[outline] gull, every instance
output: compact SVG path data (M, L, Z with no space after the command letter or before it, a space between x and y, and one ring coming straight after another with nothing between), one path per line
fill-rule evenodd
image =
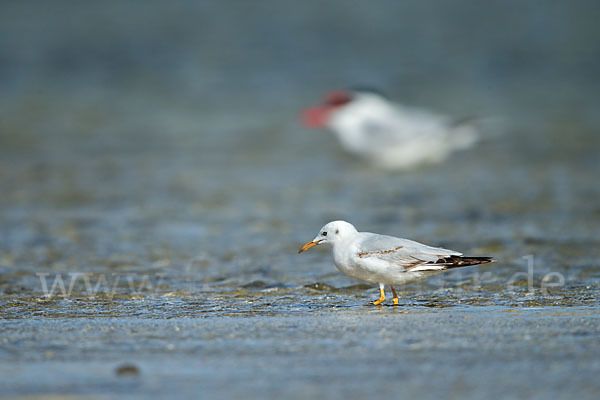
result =
M423 109L405 106L391 102L378 92L368 89L330 91L325 96L322 104L305 109L301 117L306 127L313 128L327 128L335 133L342 146L347 152L357 155L376 167L387 169L409 169L421 164L439 163L447 159L452 152L469 148L479 140L479 132L466 118L461 121Z
M302 246L298 254L320 244L331 244L334 263L338 270L349 276L366 282L379 284L380 296L373 304L378 305L385 301L384 286L389 285L392 291L394 305L398 305L398 297L393 285L407 284L430 277L449 269L487 263L495 261L492 257L467 257L456 251L442 248L432 247L411 240L367 232L358 232L352 224L344 221L333 221L323 226L315 238Z

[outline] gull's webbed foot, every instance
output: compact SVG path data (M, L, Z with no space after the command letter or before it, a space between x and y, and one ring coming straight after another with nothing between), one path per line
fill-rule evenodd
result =
M394 288L395 287L391 287L391 288L393 295L393 303L396 307L398 304L398 297L396 292Z
M378 305L385 301L384 286L385 285L381 284L379 285L380 291L380 298L372 303L375 305Z

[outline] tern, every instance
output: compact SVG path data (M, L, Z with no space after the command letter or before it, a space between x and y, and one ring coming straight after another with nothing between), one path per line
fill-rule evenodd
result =
M308 128L326 128L334 132L345 150L362 158L372 165L385 169L409 169L421 164L439 163L447 159L452 152L469 148L479 140L479 132L472 123L472 119L455 120L450 117L419 108L405 106L391 102L386 97L375 91L363 89L355 90L338 90L327 93L321 105L308 108L302 112L302 121Z

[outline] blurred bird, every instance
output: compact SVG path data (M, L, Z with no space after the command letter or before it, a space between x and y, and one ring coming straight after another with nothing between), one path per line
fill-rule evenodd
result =
M436 114L427 110L392 103L377 91L364 89L340 90L327 93L322 104L304 110L302 120L307 127L314 128L328 128L336 134L344 149L363 158L374 166L389 169L408 169L420 164L443 162L453 151L470 148L478 139L478 131L468 120L456 121L447 116Z
M431 247L411 240L366 232L358 232L352 224L344 221L334 221L323 226L315 238L301 247L299 254L319 244L331 244L334 262L338 270L349 276L371 283L379 283L380 298L372 304L379 305L385 300L384 285L390 285L393 295L393 304L398 305L398 297L393 285L406 284L421 280L430 277L448 269L488 263L494 261L491 257L467 257L456 251L442 248Z

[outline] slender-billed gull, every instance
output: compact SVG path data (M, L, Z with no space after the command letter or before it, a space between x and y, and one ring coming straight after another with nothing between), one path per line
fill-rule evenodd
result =
M334 263L339 270L347 275L367 282L379 284L380 298L373 303L378 306L385 300L384 287L390 285L393 295L393 304L398 305L398 298L393 285L406 284L430 277L448 269L488 263L494 261L491 257L467 257L456 251L428 246L411 240L366 232L358 232L352 224L344 221L334 221L323 226L316 237L301 248L299 254L319 244L331 244Z

